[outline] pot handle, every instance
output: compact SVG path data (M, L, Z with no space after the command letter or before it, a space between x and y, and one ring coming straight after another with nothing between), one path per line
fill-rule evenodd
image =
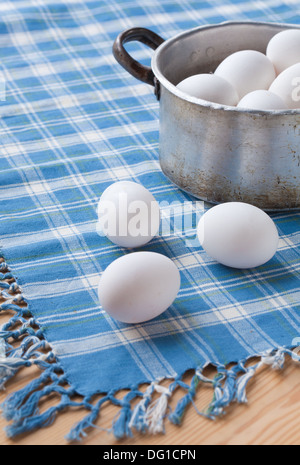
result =
M141 81L156 87L156 79L152 70L151 67L145 66L141 64L131 57L124 47L124 44L133 41L139 41L155 50L160 45L164 42L164 39L162 38L154 32L145 28L135 27L126 30L119 34L114 43L113 48L113 54L118 63L134 77Z

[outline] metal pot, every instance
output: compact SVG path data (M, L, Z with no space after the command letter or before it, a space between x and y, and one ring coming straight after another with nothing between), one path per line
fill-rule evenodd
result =
M169 179L182 189L198 198L213 203L240 201L250 203L266 210L291 210L300 208L300 110L278 111L252 111L206 102L183 94L175 87L182 79L194 74L212 72L230 54L240 50L251 49L265 53L269 40L280 31L296 26L268 23L246 22L229 22L218 25L199 27L180 34L166 41L153 32L143 28L132 28L121 33L114 43L113 50L115 58L128 72L140 80L154 86L156 95L160 102L160 162L162 170ZM124 44L131 41L140 41L155 50L152 60L152 68L143 66L132 58L124 48Z

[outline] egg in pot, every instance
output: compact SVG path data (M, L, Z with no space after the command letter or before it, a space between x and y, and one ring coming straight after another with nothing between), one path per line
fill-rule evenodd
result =
M289 109L285 103L282 98L275 94L267 90L258 90L250 93L243 97L237 106L239 108L258 110L264 111L267 110L284 110Z
M267 47L266 54L275 67L277 74L279 74L291 66L295 64L300 63L300 29L288 29L277 34L271 39Z
M232 85L229 82L222 78L213 74L198 74L189 77L180 82L177 86L178 89L188 95L207 101L230 106L235 106L238 102L238 96L236 91Z
M274 67L270 60L262 53L254 50L244 50L232 54L225 59L218 67L215 72L216 75L228 81L236 90L240 99L250 92L257 90L267 90L275 78L276 75Z
M271 86L269 90L280 97L285 103L289 109L300 109L300 62L283 71L274 81Z

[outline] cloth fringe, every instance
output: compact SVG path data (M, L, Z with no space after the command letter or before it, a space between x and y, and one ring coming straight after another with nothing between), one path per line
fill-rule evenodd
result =
M287 348L274 349L265 354L257 355L258 362L250 366L247 360L235 363L229 368L223 365L214 365L218 373L212 380L203 374L207 365L197 368L189 384L185 383L180 375L166 387L161 385L161 379L153 381L143 393L138 386L132 387L121 400L116 397L117 391L112 390L93 403L93 399L98 393L75 402L76 390L68 385L66 376L50 347L44 339L35 319L31 316L28 308L18 306L24 303L24 299L16 283L6 283L12 276L5 262L0 262L0 298L5 301L0 305L0 311L13 311L13 316L0 329L0 388L23 367L37 366L41 371L41 375L22 389L8 396L1 406L3 415L10 423L5 429L9 438L50 425L59 413L68 408L75 407L86 410L88 414L74 426L66 438L70 441L77 441L86 436L87 432L90 428L100 428L95 424L105 403L110 402L120 409L108 431L113 433L117 439L132 435L134 430L143 433L147 432L152 434L163 433L166 417L175 425L180 424L188 407L192 404L199 414L213 420L226 413L226 409L234 402L247 403L246 391L248 384L262 366L268 365L274 369L283 369L286 356L300 362L300 355ZM214 397L205 412L199 412L194 402L200 384L210 384ZM54 394L59 398L58 404L40 412L41 403ZM170 404L177 387L187 391L172 410Z

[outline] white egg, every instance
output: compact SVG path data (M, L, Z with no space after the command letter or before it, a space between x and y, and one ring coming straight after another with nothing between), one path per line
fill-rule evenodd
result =
M158 232L160 224L160 207L152 194L143 186L134 182L126 181L121 181L111 185L105 190L100 199L98 206L98 222L97 229L99 234L101 233L108 237L113 243L123 247L133 248L142 246L149 242Z
M168 309L175 299L180 288L180 274L178 268L170 259L163 255L152 252L136 252L121 257L116 260L107 267L100 279L98 291L100 303L105 311L113 318L122 322L131 324L144 322L156 317Z
M249 204L238 202L231 202L218 205L207 211L201 218L198 225L197 232L200 243L209 256L220 263L229 267L243 269L257 267L266 263L273 257L277 250L279 238L276 226L272 219L265 212L254 206Z
M270 60L273 64L278 75L286 69L295 64L300 62L300 29L290 29L281 32L275 35L270 41L267 47L266 55Z
M222 78L213 74L198 74L189 77L180 82L177 86L178 89L186 94L203 100L229 106L235 106L238 102L238 96L236 91L231 84Z
M269 90L279 96L285 103L289 109L300 109L300 63L297 63L282 72L275 80L271 85Z
M281 98L277 95L267 90L258 90L250 93L243 97L237 106L240 108L259 110L282 110L287 109L287 106Z
M244 50L235 53L227 57L218 67L215 72L215 75L222 77L232 84L232 86L236 89L240 99L250 92L263 89L267 90L276 76L274 67L270 60L263 54L257 51L249 50Z

